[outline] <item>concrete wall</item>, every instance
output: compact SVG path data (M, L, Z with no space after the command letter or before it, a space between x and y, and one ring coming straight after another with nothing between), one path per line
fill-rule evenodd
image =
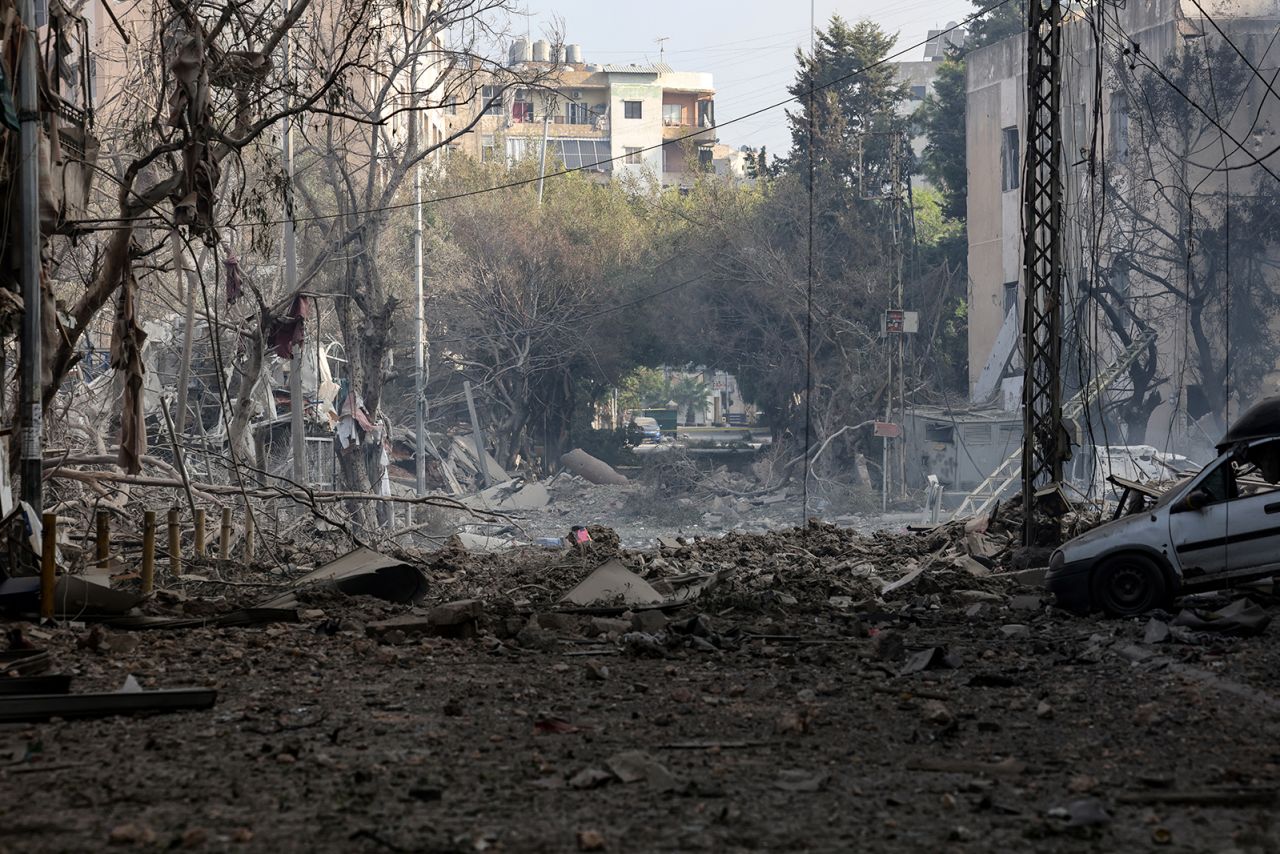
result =
M661 108L663 100L662 88L657 84L657 74L610 73L610 101L611 150L614 160L614 174L640 177L647 174L660 176L662 172L662 150L658 148L642 152L642 164L626 164L623 160L627 147L646 148L659 145L662 138ZM624 102L637 101L641 103L642 115L638 120L625 118Z
M987 361L1003 318L1005 282L1021 281L1021 191L1001 192L1001 128L1018 127L1021 171L1025 154L1025 49L1023 37L1015 37L970 53L967 74L968 110L967 120L969 272L969 373L971 390ZM1077 19L1064 26L1064 75L1062 113L1067 194L1064 213L1068 228L1067 303L1079 297L1077 283L1094 272L1094 262L1105 271L1118 249L1111 240L1114 224L1105 224L1102 258L1086 257L1085 223L1090 222L1091 186L1087 163L1095 96L1094 35L1087 21ZM1114 93L1122 88L1112 68L1118 49L1108 42L1101 102L1101 151L1111 178L1122 188L1137 190L1154 182L1168 184L1170 170L1186 170L1187 180L1205 198L1225 189L1225 172L1196 171L1195 158L1173 157L1138 139L1131 125L1129 158L1120 158L1123 100ZM1160 65L1174 51L1203 50L1206 38L1217 45L1220 37L1189 0L1131 0L1123 8L1107 5L1109 38L1138 41L1144 54ZM1176 424L1182 385L1198 381L1189 375L1182 312L1172 298L1159 296L1153 283L1132 277L1131 304L1157 329L1160 373L1174 379L1161 390L1166 403L1151 419L1146 438L1147 443L1181 442L1200 427ZM1280 20L1279 0L1216 1L1204 6L1264 72L1280 67L1280 49L1273 37ZM1265 85L1255 80L1228 122L1232 135L1243 140L1260 132L1269 142L1255 147L1263 152L1275 147L1272 137L1280 126L1280 103L1267 96ZM1246 193L1261 171L1252 166L1231 173L1233 196ZM1157 199L1144 212L1171 227L1177 227L1177 208ZM1098 369L1118 352L1114 342L1097 340ZM1252 152L1237 152L1229 164L1246 167ZM1185 273L1179 268L1159 270L1177 284ZM1220 151L1218 142L1203 149ZM1280 172L1279 155L1272 169Z

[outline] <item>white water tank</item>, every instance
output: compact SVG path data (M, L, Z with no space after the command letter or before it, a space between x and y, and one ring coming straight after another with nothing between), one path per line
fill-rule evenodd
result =
M512 43L509 50L509 64L516 65L525 62L529 62L532 58L531 46L526 38L517 38Z
M566 50L567 62L571 64L579 64L583 62L583 58L582 49L580 44L568 44Z
M544 39L539 39L533 43L533 55L532 57L534 62L548 62L550 54L550 43Z
M555 45L553 49L554 62L559 65L563 65L565 63L566 49L564 45Z

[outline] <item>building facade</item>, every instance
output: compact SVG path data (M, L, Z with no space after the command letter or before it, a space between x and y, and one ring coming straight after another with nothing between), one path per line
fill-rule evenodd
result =
M1117 362L1140 334L1155 333L1154 359L1145 352L1113 382L1101 398L1126 407L1120 435L1105 440L1204 454L1243 401L1238 395L1276 393L1275 375L1246 383L1238 370L1250 350L1231 356L1246 323L1220 309L1234 286L1244 292L1245 251L1258 255L1252 287L1280 295L1273 244L1230 237L1229 221L1274 190L1280 161L1273 139L1280 124L1280 106L1262 72L1280 65L1275 33L1280 21L1280 4L1274 0L1230 2L1154 0L1122 5L1100 4L1075 10L1063 26L1062 143L1064 186L1064 389L1066 397ZM1026 46L1020 35L971 52L967 60L968 264L969 387L972 404L1018 407L1021 386L1020 339L1024 291L1022 217L1026 138ZM1215 255L1225 225L1228 247Z
M640 65L595 64L584 62L580 45L558 47L541 40L530 44L521 38L511 45L509 56L511 69L542 80L537 87L486 85L478 87L470 102L452 109L446 119L449 130L467 126L479 111L482 115L472 131L460 138L455 150L481 160L539 157L545 135L548 161L572 169L584 169L602 178L656 179L666 186L689 186L701 171L740 176L744 170L742 153L716 143L713 81L710 73L677 71L664 64Z

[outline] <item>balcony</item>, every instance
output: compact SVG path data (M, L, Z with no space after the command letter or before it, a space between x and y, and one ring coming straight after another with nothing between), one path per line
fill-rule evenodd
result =
M707 143L714 142L716 135L714 126L709 124L701 127L690 124L683 124L669 123L664 121L662 129L662 140L667 141L679 139L686 139L696 143Z

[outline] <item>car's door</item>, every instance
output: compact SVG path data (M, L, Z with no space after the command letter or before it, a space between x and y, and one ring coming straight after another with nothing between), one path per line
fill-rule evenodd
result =
M1193 585L1200 577L1217 579L1261 574L1280 566L1280 489L1260 478L1256 467L1242 455L1220 459L1198 486L1210 503L1198 510L1185 510L1170 514L1171 534L1186 581ZM1249 456L1254 458L1280 448L1280 443L1268 442L1249 447Z
M1201 577L1220 574L1225 565L1228 524L1228 505L1235 492L1234 472L1230 458L1222 456L1194 480L1184 495L1199 494L1201 502L1194 508L1184 505L1181 498L1171 506L1169 516L1170 536L1184 580L1190 582Z

